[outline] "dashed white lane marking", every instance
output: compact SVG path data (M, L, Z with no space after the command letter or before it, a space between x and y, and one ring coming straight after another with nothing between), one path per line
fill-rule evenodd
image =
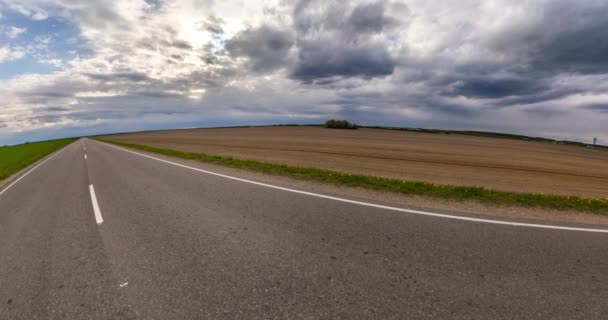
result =
M572 231L576 231L598 233L608 233L608 229L601 229L577 227L571 227L545 224L525 223L497 220L476 218L463 216L437 213L419 210L408 209L352 200L310 192L288 188L278 186L249 180L218 173L189 166L151 156L126 149L109 144L103 143L104 145L143 157L155 160L176 166L196 171L229 179L247 183L270 188L300 194L326 199L347 203L376 208L413 214L443 218L457 220L511 226L559 230Z
M87 157L86 152L84 155L84 158L86 161Z
M0 195L1 195L11 188L14 185L24 178L43 164L50 160L62 152L67 148L67 146L55 153L49 157L45 160L41 162L25 173L18 178L1 191L0 190Z
M96 221L97 224L100 225L103 223L103 219L101 214L96 195L94 190L94 186L91 184L89 187L92 204Z

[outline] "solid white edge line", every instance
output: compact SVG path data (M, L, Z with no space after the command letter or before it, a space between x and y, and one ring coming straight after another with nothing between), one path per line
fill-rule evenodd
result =
M89 187L90 195L94 212L96 223L99 225L103 223L103 219L101 214L96 195L94 190L94 186L91 184Z
M376 208L420 215L459 220L492 224L512 226L537 228L559 230L588 232L599 233L608 233L608 229L600 229L576 227L571 227L554 225L526 223L477 218L438 213L388 206L336 197L278 186L249 180L235 177L197 168L154 157L105 143L102 144L130 153L162 162L208 174L242 182L275 189L290 192L347 203Z
M57 151L46 159L41 162L22 175L14 181L1 191L0 190L0 195L2 195L14 185L24 178L39 167L59 154L65 150L69 145L65 146L61 150Z

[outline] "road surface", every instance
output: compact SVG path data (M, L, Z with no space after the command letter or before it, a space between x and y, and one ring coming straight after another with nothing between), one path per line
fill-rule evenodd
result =
M608 312L608 233L546 229L458 220L407 213L272 188L209 174L145 157L85 138L63 149L0 194L0 319L606 319Z

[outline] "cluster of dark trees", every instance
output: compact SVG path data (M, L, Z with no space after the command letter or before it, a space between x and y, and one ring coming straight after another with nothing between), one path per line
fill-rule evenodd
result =
M332 119L325 122L325 127L327 128L340 129L358 129L358 127L355 123L351 123L345 120L336 120Z

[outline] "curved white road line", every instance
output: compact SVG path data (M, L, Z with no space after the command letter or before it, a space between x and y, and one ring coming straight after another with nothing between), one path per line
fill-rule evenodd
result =
M108 146L137 155L180 167L233 180L284 191L343 202L353 204L370 207L413 214L429 216L450 219L484 223L511 226L537 228L558 230L587 232L598 233L608 233L608 229L600 229L577 227L571 227L555 225L527 223L513 222L509 221L485 219L437 213L382 205L325 195L317 193L293 189L254 181L231 176L189 166L151 156L109 144L103 143Z
M69 145L67 145L60 150L56 152L49 157L38 164L22 175L14 181L1 191L0 190L0 195L1 195L11 188L14 185L24 178L39 167L56 156L57 155L64 151Z

